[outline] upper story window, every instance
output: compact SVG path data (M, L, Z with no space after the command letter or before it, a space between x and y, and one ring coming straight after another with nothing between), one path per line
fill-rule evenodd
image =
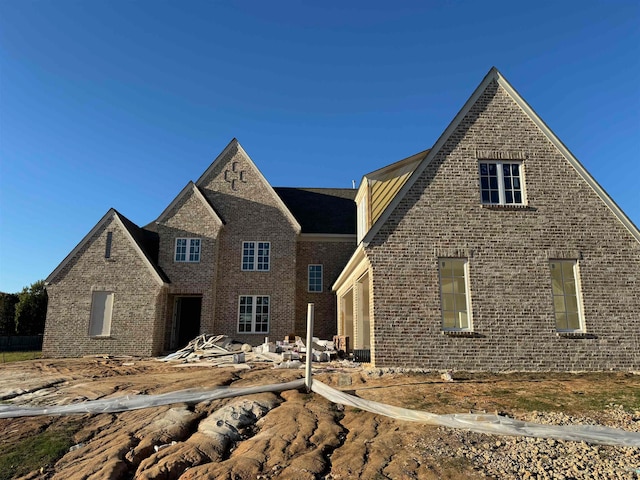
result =
M260 242L250 241L248 242L243 242L242 257L242 271L270 271L270 242Z
M322 270L323 266L319 264L315 265L308 265L308 292L317 293L321 293L323 290L323 275Z
M576 332L584 331L583 320L581 294L579 286L578 265L576 260L553 260L549 262L551 274L553 301L557 332Z
M176 238L175 255L175 262L200 262L201 239L199 238Z
M113 233L114 232L111 231L107 232L105 248L105 259L110 259L111 257L111 251L112 243Z
M481 161L479 164L479 169L481 193L481 199L483 204L494 205L524 205L524 198L522 180L522 166L521 162Z
M441 294L442 316L442 328L446 331L471 331L471 311L469 291L468 285L469 281L468 272L468 260L459 258L445 258L439 260L440 286Z

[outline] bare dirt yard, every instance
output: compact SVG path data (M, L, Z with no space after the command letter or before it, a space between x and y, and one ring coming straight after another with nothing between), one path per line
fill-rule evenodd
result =
M591 445L583 442L488 435L400 421L332 403L303 389L210 401L194 405L178 404L126 412L0 419L0 478L59 479L299 479L388 479L545 478L567 479L640 478L640 448ZM497 412L521 420L550 424L595 424L640 432L640 375L617 373L583 374L488 374L454 373L452 382L443 381L439 374L372 370L337 363L317 364L316 379L357 396L397 406L439 413ZM59 405L131 394L155 394L200 387L260 385L291 381L303 377L305 371L273 369L271 364L252 364L250 370L204 366L180 367L150 359L94 358L59 360L33 360L0 365L0 401L23 405Z

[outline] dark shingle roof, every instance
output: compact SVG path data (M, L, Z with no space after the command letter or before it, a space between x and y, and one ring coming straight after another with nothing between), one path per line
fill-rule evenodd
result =
M356 234L356 206L354 202L357 190L353 189L325 188L306 188L274 187L275 191L302 227L302 233L351 234Z
M168 277L158 265L159 245L159 236L157 233L145 228L138 227L137 225L120 213L116 211L116 212L131 235L154 268L165 283L171 283Z

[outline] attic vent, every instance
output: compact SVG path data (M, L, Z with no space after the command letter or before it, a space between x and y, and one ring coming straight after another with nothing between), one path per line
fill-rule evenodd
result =
M112 236L113 232L109 231L111 232L107 232L106 242L105 251L105 258L108 259L111 257Z

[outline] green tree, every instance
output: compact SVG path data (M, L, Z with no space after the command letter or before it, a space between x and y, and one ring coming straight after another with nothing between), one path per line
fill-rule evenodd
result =
M16 330L18 335L35 335L44 333L44 329L48 299L44 279L33 283L30 287L26 287L18 295L18 302L15 308L15 320Z
M15 307L18 302L18 294L0 293L0 335L15 335L16 331L15 324Z

